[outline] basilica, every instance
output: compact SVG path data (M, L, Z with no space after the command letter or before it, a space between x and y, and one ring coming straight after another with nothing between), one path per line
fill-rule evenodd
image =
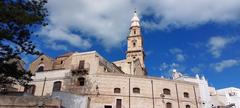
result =
M216 91L213 87L209 87L206 79L197 75L194 77L190 77L184 76L176 70L173 70L173 79L168 79L164 78L147 76L147 73L144 62L145 55L143 45L143 37L141 33L141 26L139 17L135 11L131 20L130 29L127 39L127 46L126 57L121 60L110 62L103 57L96 51L80 52L74 52L66 53L55 58L52 58L46 55L42 55L32 62L30 66L30 70L34 76L28 88L20 87L18 89L26 92L35 96L49 96L55 98L61 99L64 108L215 108L225 108L226 104L221 104L221 102L216 101L218 95Z

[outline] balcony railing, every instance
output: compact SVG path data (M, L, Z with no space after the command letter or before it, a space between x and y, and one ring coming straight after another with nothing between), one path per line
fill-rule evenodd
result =
M72 75L84 75L88 74L88 73L90 69L90 64L88 63L84 63L84 66L72 65L71 69L72 71Z

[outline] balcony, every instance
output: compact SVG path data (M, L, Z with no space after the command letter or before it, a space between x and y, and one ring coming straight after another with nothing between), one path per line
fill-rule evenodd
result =
M72 69L72 75L77 75L75 76L82 75L87 75L90 69L90 64L89 63L85 63L82 65L78 65L80 66L73 65L71 69Z

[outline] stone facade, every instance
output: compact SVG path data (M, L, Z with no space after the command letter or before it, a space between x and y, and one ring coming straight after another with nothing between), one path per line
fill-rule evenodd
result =
M45 55L42 55L39 57L34 61L30 64L30 71L34 74L36 73L34 72L41 71L52 70L53 68L52 69L53 62L52 58L49 57ZM41 66L45 68L42 70L38 70Z
M196 75L196 77L183 76L180 72L177 72L176 69L173 73L173 80L184 81L190 82L198 84L200 96L199 102L201 107L204 108L240 108L240 89L236 88L233 87L216 90L214 87L210 87L208 84L208 82L203 75L200 79L199 75Z
M141 77L127 76L107 74L100 74L91 79L95 79L95 83L98 88L99 89L93 88L92 94L90 95L91 99L91 107L94 108L104 108L104 105L110 105L114 108L117 106L116 103L117 98L122 100L122 108L145 108L164 107L166 103L170 102L171 104L172 102L172 108L176 108L179 106L191 105L192 107L193 108L199 108L196 104L198 103L198 99L199 95L198 86L192 83L178 82L177 80L176 82L169 80L159 78L149 77ZM170 95L164 94L163 91L166 88L170 90ZM120 93L114 93L114 89L117 89L115 88L120 88ZM185 92L189 93L189 98L184 97L183 94ZM134 88L139 88L139 93L134 91Z
M96 52L92 50L92 52L77 53L73 53L69 58L69 66L64 66L70 68L66 68L58 70L45 71L36 73L31 84L36 86L34 95L39 96L44 95L51 95L53 91L54 86L54 82L61 81L61 91L69 92L78 95L84 95L90 97L90 104L91 108L103 108L107 105L111 106L115 108L117 99L121 101L122 108L141 108L162 107L166 106L166 103L171 103L173 108L180 106L184 108L186 105L190 105L193 108L201 108L199 104L199 98L200 98L198 85L194 83L191 83L183 81L177 81L161 78L126 74L120 70L117 66L107 61ZM81 70L77 71L75 66L79 66L79 61L84 60L86 65L84 68L87 72L83 74ZM82 76L85 80L83 87L79 85L77 80L75 80ZM164 89L170 89L170 95L165 94L165 96L163 92ZM114 89L120 88L120 93L114 93ZM134 88L138 88L140 93L134 93ZM184 97L184 93L188 93L189 97Z
M53 59L44 55L41 56L32 63L30 67L31 72L34 73L33 80L30 84L32 88L28 91L37 96L41 96L52 95L56 91L62 91L76 95L87 96L89 99L89 107L92 108L202 108L199 101L201 96L200 95L199 86L197 83L178 80L174 80L156 77L148 77L145 69L143 43L139 19L135 11L130 28L130 33L127 39L128 43L128 46L125 59L117 61L112 63L106 60L100 55L96 51L67 53L59 56L57 58Z
M130 32L128 37L127 38L127 45L126 58L127 59L114 62L117 66L121 68L124 73L129 74L141 76L143 76L147 74L145 68L144 60L145 56L144 50L143 47L143 39L141 33L140 21L138 17L136 12L134 12L134 15L132 19L131 20Z

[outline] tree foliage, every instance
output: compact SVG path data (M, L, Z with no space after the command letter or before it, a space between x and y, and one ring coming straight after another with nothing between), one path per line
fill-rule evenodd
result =
M0 0L0 86L2 87L3 86L15 84L26 85L31 79L31 74L23 68L23 63L20 57L20 55L25 54L37 55L41 53L35 49L35 45L32 41L32 37L35 36L34 31L35 31L41 27L47 25L46 20L47 12L48 14L45 4L46 6L47 1L45 0Z

